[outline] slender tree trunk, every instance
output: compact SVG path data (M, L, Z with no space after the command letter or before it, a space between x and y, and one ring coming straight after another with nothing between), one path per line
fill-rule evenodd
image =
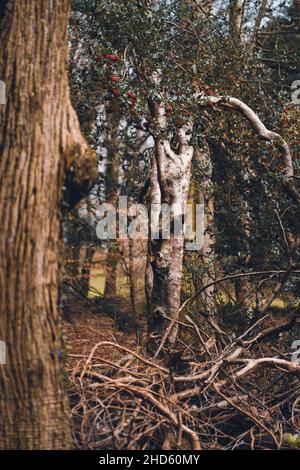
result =
M242 34L243 20L243 5L241 0L230 0L229 5L229 24L232 36L237 39L241 38Z
M253 32L249 41L249 50L252 54L254 50L256 45L257 38L257 34L261 28L261 24L267 9L269 1L267 0L262 0L256 17L255 24L253 30Z
M107 113L106 138L107 159L106 172L106 201L114 205L117 203L119 193L118 182L119 175L120 140L119 132L120 120L117 104L115 104L116 110ZM112 242L108 245L107 256L105 280L105 288L104 295L108 297L115 297L117 293L117 268L120 257L120 252L117 240L116 242Z
M111 241L109 245L107 254L106 259L105 281L104 296L112 298L117 295L117 272L120 255L119 250L118 241Z
M78 178L94 176L91 164L97 163L84 152L88 149L80 133L77 119L69 100L66 66L67 62L67 40L68 0L9 0L0 20L0 67L1 79L7 84L7 104L0 107L0 196L1 218L0 245L0 338L6 343L7 363L0 367L0 449L64 449L72 446L63 362L59 305L59 271L60 203L65 172L71 166L78 171Z
M130 292L131 308L132 318L136 320L137 314L137 283L135 265L135 249L134 251L135 245L134 240L130 239L129 242L129 248L128 252L129 258L129 272Z
M147 253L147 245L144 240L134 239L130 238L128 242L128 253L129 265L128 265L130 288L130 294L132 311L132 315L135 319L141 310L144 304L143 289L143 280L145 273L145 261Z
M161 195L157 172L157 165L155 155L153 155L151 164L150 181L150 192L151 214L151 222L149 225L149 230L150 230L148 242L148 254L145 273L145 291L147 311L148 333L148 342L150 346L152 333L155 329L155 322L152 301L153 284L154 280L153 269L152 265L154 260L153 255L153 242L151 239L151 234L152 226L158 226L160 213Z
M80 270L80 277L81 291L83 295L87 297L89 292L90 276L91 266L93 258L95 252L95 248L91 245L89 244L88 244L81 246L79 262Z
M205 227L203 245L200 255L200 270L203 273L201 277L197 276L195 280L195 290L197 291L199 288L209 284L215 279L216 264L214 251L215 239L212 229L212 225L214 221L214 209L213 188L211 180L212 176L212 165L210 151L207 145L202 148L196 147L195 152L195 161L198 167L201 171L202 179L196 182L196 192L195 196L196 202L204 204L205 216ZM212 285L205 289L197 301L197 307L200 309L205 309L209 316L215 317L217 311L215 285Z

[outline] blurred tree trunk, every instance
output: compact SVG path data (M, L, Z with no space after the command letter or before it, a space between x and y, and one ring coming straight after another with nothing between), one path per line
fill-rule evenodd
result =
M144 306L144 294L143 290L144 284L146 263L147 249L147 240L133 239L129 238L128 243L128 273L130 289L130 294L132 311L132 315L135 319L141 311Z
M131 239L129 239L129 272L130 290L131 308L132 314L132 318L136 320L137 314L137 300L138 282L139 271L136 269L136 265L135 261L139 261L137 257L139 253L134 250L137 248L137 244Z
M79 270L80 289L82 294L86 297L88 297L90 281L91 268L94 254L95 253L95 249L92 244L87 243L80 246L79 259Z
M244 20L243 15L243 4L241 0L230 0L229 5L229 24L232 36L235 38L239 39L242 37L243 21Z
M119 132L120 118L116 104L116 109L106 110L107 121L106 126L106 137L105 144L107 151L107 155L106 176L105 180L106 188L106 202L116 206L119 193L118 185L120 158L120 143ZM120 258L119 246L117 241L112 241L108 244L107 257L105 279L105 288L104 295L107 297L115 297L117 294L117 269Z
M0 449L60 449L72 447L66 386L63 365L63 351L60 320L59 270L60 204L65 173L72 167L75 173L72 181L80 187L81 181L87 186L94 183L97 173L95 156L88 148L81 135L77 118L69 100L67 73L67 28L69 0L10 0L0 14L1 38L0 62L1 78L7 84L7 103L0 106L0 202L1 212L0 253L1 262L0 275L0 338L6 342L7 364L0 367Z
M234 39L240 46L245 45L245 36L243 36L243 10L244 6L241 0L230 0L229 9L229 23L231 31L231 34ZM250 218L250 214L249 201L244 200L240 194L239 198L240 204L240 211L244 214L243 221L243 238L247 252L246 259L246 265L250 260L250 254L249 231L247 227L247 222ZM235 297L237 305L243 308L247 307L248 300L249 283L246 278L237 278L234 282ZM262 8L266 7L264 0L262 3ZM260 23L256 25L259 30ZM258 23L259 12L256 21ZM246 270L246 266L242 267Z
M204 204L205 216L205 221L203 247L200 254L200 270L202 273L201 279L197 275L194 281L195 291L209 284L215 280L216 265L214 249L215 239L212 227L214 220L214 204L212 179L212 164L209 146L206 145L201 148L195 147L195 155L194 159L197 166L198 171L201 170L201 178L195 182L195 202ZM197 307L205 310L210 317L215 317L217 310L215 286L213 285L205 289L196 301Z

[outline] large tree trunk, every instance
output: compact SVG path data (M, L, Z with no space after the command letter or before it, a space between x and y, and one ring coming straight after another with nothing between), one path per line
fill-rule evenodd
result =
M66 66L67 62L67 40L68 0L9 0L0 20L0 63L1 79L6 82L7 96L6 105L0 107L0 196L1 218L0 245L0 338L6 342L7 364L0 367L0 449L59 449L72 447L63 363L59 304L59 271L60 203L65 172L72 166L77 172L78 182L82 176L87 187L90 177L92 184L97 172L94 157L89 153L80 133L77 119L69 100Z

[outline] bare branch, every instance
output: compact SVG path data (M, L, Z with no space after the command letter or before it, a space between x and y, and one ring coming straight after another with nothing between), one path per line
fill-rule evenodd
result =
M250 374L254 372L261 367L268 367L279 368L287 372L296 373L300 373L300 365L290 361L284 359L274 358L261 358L257 359L249 359L245 360L248 364L240 370L235 374L235 379L239 379L244 378Z
M255 23L252 37L250 41L250 52L254 52L253 51L256 45L257 38L257 34L260 28L262 20L265 14L268 4L268 0L262 0L256 19Z
M192 296L185 300L180 308L180 313L186 306L187 305L193 303L196 298L204 291L211 286L222 282L228 280L230 280L238 278L257 276L268 274L271 276L275 274L285 274L287 270L281 270L273 271L275 270L271 270L267 271L261 271L253 272L239 273L223 277L209 283L202 287ZM294 272L299 272L299 268L297 267L293 267L292 270Z
M215 105L219 105L223 107L237 112L244 116L248 121L261 140L267 141L275 143L282 153L284 158L285 174L285 184L297 203L300 204L300 194L294 185L293 179L294 175L292 155L288 144L281 135L268 129L253 110L241 100L228 96L207 96L204 101Z

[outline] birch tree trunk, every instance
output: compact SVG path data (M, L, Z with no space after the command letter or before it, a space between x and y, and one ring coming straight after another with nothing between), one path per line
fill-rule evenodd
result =
M0 337L6 344L6 365L0 366L0 449L64 449L72 446L64 369L59 306L60 302L59 290L60 204L65 173L72 166L77 173L73 180L78 183L83 180L87 186L97 175L95 155L89 152L80 132L76 115L70 104L67 77L67 40L68 0L9 0L1 12L0 23L0 67L1 79L6 83L7 95L6 104L0 106L0 196L1 218L0 245Z
M146 287L152 282L151 308L148 308L149 348L153 350L153 344L159 345L156 354L166 345L173 346L177 335L178 326L177 322L179 315L184 247L184 232L175 234L175 220L183 219L188 196L190 181L190 169L193 152L193 148L188 142L192 127L191 125L182 126L178 131L179 146L176 153L171 148L170 141L163 137L167 126L167 119L163 103L156 104L156 118L158 126L158 132L155 138L155 161L153 165L151 177L151 203L156 205L160 199L160 204L167 204L171 211L170 237L165 240L162 236L159 240L151 239L149 256L150 262L147 269ZM157 210L153 215L157 222L159 215ZM149 298L149 291L147 297Z

